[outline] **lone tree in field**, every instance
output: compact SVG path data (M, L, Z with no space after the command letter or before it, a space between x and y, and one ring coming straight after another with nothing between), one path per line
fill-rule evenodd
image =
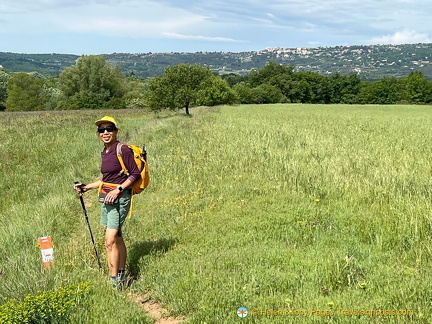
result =
M196 64L181 64L168 67L165 71L163 76L154 78L150 80L146 97L147 104L154 110L167 109L180 109L185 108L187 115L191 106L206 105L230 104L235 102L236 96L229 86L228 83L212 73L209 68Z
M125 90L125 77L121 72L118 66L114 67L110 66L102 55L84 55L78 59L75 66L68 67L62 71L59 77L60 89L62 91L64 98L59 108L64 109L90 109L113 108L124 108L123 97Z

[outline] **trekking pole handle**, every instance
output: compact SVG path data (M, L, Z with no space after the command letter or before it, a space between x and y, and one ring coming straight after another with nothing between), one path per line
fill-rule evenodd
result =
M81 196L84 192L82 188L87 185L81 183L79 187ZM74 183L75 185L80 184L80 183L79 181L74 181Z
M146 145L144 144L142 148L143 153L143 157L146 162L147 160L147 154Z

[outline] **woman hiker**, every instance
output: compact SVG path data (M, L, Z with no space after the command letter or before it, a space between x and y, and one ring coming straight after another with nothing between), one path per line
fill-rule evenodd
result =
M106 252L110 276L110 280L114 287L121 289L125 281L125 270L127 251L122 235L121 229L130 209L131 193L130 187L140 176L140 172L134 160L133 154L126 144L120 147L124 163L126 168L129 172L129 177L121 172L122 168L117 156L117 147L120 143L117 139L117 134L119 130L115 119L109 116L105 116L95 122L99 136L104 145L101 155L102 159L101 167L102 179L86 185L79 183L74 185L74 189L79 193L88 191L92 189L99 189L99 200L102 204L101 211L100 224L105 227L105 240Z

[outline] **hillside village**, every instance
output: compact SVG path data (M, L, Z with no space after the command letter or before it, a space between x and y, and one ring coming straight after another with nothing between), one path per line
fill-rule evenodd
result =
M318 72L322 74L329 74L333 73L337 70L343 73L356 73L367 78L378 73L384 76L389 75L400 76L405 75L413 70L420 70L430 77L431 68L432 44L416 44L414 45L383 45L361 46L320 47L308 48L304 47L298 48L268 48L258 52L258 55L264 55L273 56L277 61L286 62L294 61L297 69L304 71L308 70Z

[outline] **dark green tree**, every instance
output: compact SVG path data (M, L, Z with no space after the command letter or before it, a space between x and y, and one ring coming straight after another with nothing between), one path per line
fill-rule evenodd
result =
M337 72L329 78L329 85L331 93L331 103L342 104L353 104L358 103L361 81L357 74L352 74L348 76L344 76Z
M126 108L146 108L145 95L147 88L147 81L139 79L134 76L132 76L127 79L125 94L124 97L126 105Z
M285 97L277 86L269 84L270 83L264 83L252 89L253 93L254 93L255 103L260 104L277 103L286 102L286 98Z
M246 80L246 82L250 87L255 89L255 103L257 103L270 100L270 98L266 98L262 92L265 89L257 87L265 84L270 85L270 89L274 90L274 87L278 88L282 96L278 96L282 102L300 102L300 92L298 86L298 82L293 80L294 70L294 66L281 64L270 61L262 69L253 69ZM273 102L275 93L273 90L272 98L271 101Z
M279 83L274 79L290 79L290 78L294 72L294 66L290 66L276 63L270 60L263 68L259 69L253 69L250 73L246 81L253 87L255 87L265 83L269 83L275 85L275 83Z
M9 79L7 88L8 96L6 102L6 111L31 111L44 110L47 98L44 89L44 81L38 77L24 72L20 72L15 74Z
M307 71L303 72L297 72L293 74L293 79L296 86L297 100L303 103L322 104L328 104L331 100L331 95L330 84L328 78L324 76L318 74L314 72Z
M226 80L231 87L244 81L248 77L233 73L228 73L230 74L225 74L221 75L222 80Z
M215 76L215 77L210 78L202 89L198 90L197 97L195 104L198 105L208 106L212 106L224 104L232 104L239 100L237 95L230 87L227 81Z
M7 95L7 90L8 82L11 77L11 74L5 71L1 70L0 71L0 111L5 110L6 108L6 102L8 94Z
M75 66L69 67L63 70L59 77L60 89L63 95L63 100L58 108L63 109L90 109L113 108L125 108L123 97L125 90L125 85L126 79L125 75L121 73L120 66L113 67L106 62L104 56L84 55L78 59Z
M256 95L252 88L246 84L244 83L240 83L233 86L233 90L236 92L238 99L241 104L249 104L256 103Z
M399 84L397 79L393 77L385 77L373 83L363 82L361 88L360 93L360 97L361 103L368 104L395 104L400 100L399 95Z
M204 104L205 102L213 105L233 103L234 94L233 94L225 81L221 82L216 80L221 78L213 74L210 69L199 64L178 64L167 68L162 76L153 78L149 82L146 97L146 101L150 108L154 110L167 109L180 109L185 108L186 114L189 114L189 107ZM210 96L208 89L216 89L218 95Z
M401 99L411 103L417 104L422 103L428 103L432 102L432 93L431 82L427 80L422 72L418 71L412 71L408 76L400 80L401 90Z

